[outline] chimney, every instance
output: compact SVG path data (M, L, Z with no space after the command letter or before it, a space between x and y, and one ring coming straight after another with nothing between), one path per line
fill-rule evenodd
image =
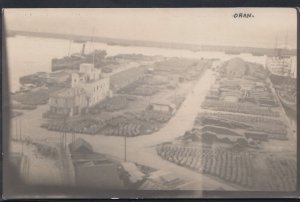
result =
M82 55L84 55L85 49L85 43L83 43L81 54Z

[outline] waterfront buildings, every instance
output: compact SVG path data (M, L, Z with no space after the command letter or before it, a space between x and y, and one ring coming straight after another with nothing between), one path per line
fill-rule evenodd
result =
M87 111L89 107L91 107L105 99L109 95L110 87L110 82L108 77L103 77L100 69L95 68L93 64L84 63L80 65L80 70L76 73L72 73L71 78L71 88L67 88L59 91L51 95L49 101L50 108L50 112L63 115L70 116L78 115Z
M102 154L94 152L92 146L88 142L81 138L78 138L73 142L69 144L70 151L73 164L75 172L75 182L78 186L83 187L89 187L107 189L118 188L122 188L123 183L119 177L116 163L110 161Z
M76 178L75 176L76 184L82 187L102 188L103 189L118 189L122 188L123 184L123 183L118 176L117 168L115 164L111 163L102 163L104 164L99 163L99 164L93 161L80 165L76 166L75 168Z

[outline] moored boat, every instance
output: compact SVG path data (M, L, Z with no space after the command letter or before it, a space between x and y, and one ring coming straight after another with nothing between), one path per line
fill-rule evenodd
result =
M99 64L100 64L102 60L103 60L107 53L103 50L96 50L91 53L87 54L85 54L85 42L82 47L82 49L81 53L76 53L69 56L66 56L62 58L57 59L57 58L52 59L51 64L51 69L52 71L56 71L66 69L79 69L80 64L85 63L94 63L96 67L98 63Z
M240 52L236 51L225 51L225 54L230 55L240 55Z
M87 41L86 40L78 39L74 39L73 42L76 43L86 43Z
M264 53L253 52L252 55L255 56L264 56Z
M275 47L274 52L274 54L267 57L266 63L266 67L269 71L270 73L269 77L273 85L284 108L291 110L295 112L297 107L296 104L296 79L294 76L295 72L294 74L292 66L293 64L293 57L286 54L283 54L284 50L286 53L287 49L282 49ZM276 42L276 47L277 45L277 40Z

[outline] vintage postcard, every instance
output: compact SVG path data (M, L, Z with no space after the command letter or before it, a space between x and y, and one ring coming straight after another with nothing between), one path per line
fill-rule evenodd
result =
M258 196L271 197L270 193L282 193L283 197L296 192L297 178L297 85L297 10L292 8L100 8L96 9L3 9L4 26L3 37L4 63L2 79L7 81L4 99L4 129L3 134L4 176L3 193L5 198L75 198L90 197L94 198L147 197L203 197L207 193L241 193L240 197L255 197L258 192L267 194Z

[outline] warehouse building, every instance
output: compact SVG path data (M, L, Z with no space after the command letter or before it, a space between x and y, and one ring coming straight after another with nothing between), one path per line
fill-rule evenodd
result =
M80 69L78 73L72 73L71 78L71 88L67 88L57 92L51 94L49 99L50 111L52 113L58 114L66 116L72 116L81 114L87 111L89 107L91 107L100 102L109 96L110 90L110 82L108 77L103 77L100 69L94 68L93 64L84 63L80 65Z
M73 142L69 144L71 156L75 171L75 182L77 186L97 188L106 189L119 189L123 187L123 181L120 179L117 164L107 159L105 155L93 151L93 146L82 138L78 138Z

